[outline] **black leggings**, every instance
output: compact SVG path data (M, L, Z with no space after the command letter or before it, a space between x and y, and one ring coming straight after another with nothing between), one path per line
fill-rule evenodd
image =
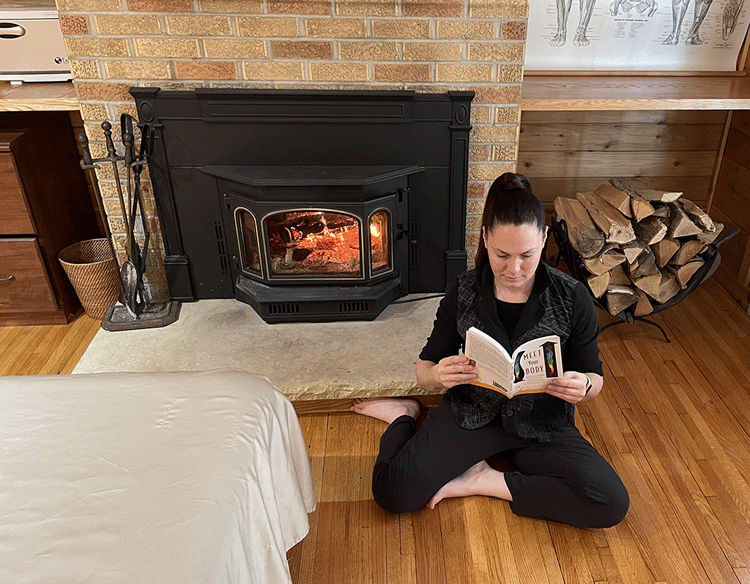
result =
M451 406L445 399L427 418L418 431L414 419L409 416L401 416L387 428L380 441L380 452L374 467L372 485L374 499L384 509L393 513L403 513L422 508L441 487L480 461L502 453L519 473L505 473L506 482L512 496L511 509L517 515L556 520L573 526L599 528L615 525L623 519L629 507L629 496L620 478L609 464L576 428L555 435L550 442L529 441L506 433L499 418L482 428L467 431L454 422Z

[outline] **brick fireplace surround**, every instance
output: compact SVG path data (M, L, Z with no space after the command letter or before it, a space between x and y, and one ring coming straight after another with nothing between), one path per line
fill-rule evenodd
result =
M106 156L100 124L109 119L117 129L120 114L126 112L136 117L134 101L128 91L132 86L184 89L215 87L314 89L405 89L438 94L450 90L472 90L477 94L472 103L466 241L470 262L478 242L480 217L487 187L498 174L515 169L520 115L520 100L528 0L56 0L84 123L95 157ZM154 248L145 281L155 301L166 299L167 291L161 260L164 254L150 185L144 180ZM98 181L113 234L121 245L125 237L111 169L98 169Z

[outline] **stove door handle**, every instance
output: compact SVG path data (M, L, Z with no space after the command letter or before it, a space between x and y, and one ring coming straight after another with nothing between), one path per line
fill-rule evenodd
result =
M397 224L396 226L397 234L399 239L405 236L410 243L416 242L416 238L408 230L404 229L403 224Z

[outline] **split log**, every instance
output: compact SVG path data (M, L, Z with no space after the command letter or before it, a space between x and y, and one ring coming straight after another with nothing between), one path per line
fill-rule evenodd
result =
M557 216L565 221L567 227L569 240L572 246L583 259L594 257L601 251L605 244L604 235L597 229L583 204L579 200L562 197L557 197L554 202L554 206Z
M634 228L639 240L640 240L647 245L652 245L658 242L666 236L668 232L667 226L661 221L659 217L647 217L636 224Z
M652 202L658 202L667 203L675 201L682 196L683 192L666 191L651 189L638 189L636 192L647 201Z
M635 305L633 313L636 316L642 317L651 314L653 311L653 306L650 301L648 295L640 289L636 288L636 292L638 293L639 297L638 301Z
M588 271L595 275L599 275L609 271L616 266L626 261L625 253L615 246L608 246L597 256L593 258L584 259L584 264Z
M668 218L671 213L670 209L668 205L654 205L654 213L650 216L657 217Z
M609 183L604 183L595 189L594 193L603 198L624 215L629 218L632 216L631 211L631 198L628 193L616 187Z
M609 271L610 277L610 285L629 285L632 283L630 279L625 272L622 264L618 264Z
M692 277L704 264L704 260L699 257L690 260L681 266L668 266L668 268L682 288L680 289L685 289L687 286L689 281Z
M610 284L611 272L607 271L599 275L592 275L587 280L588 285L594 297L599 299L605 292Z
M663 268L680 248L680 243L673 239L666 237L651 246L651 249L656 259L656 263L658 267Z
M652 274L639 278L632 283L641 290L647 293L649 290L656 291L661 283L662 279L661 271L659 274Z
M631 264L645 251L647 247L644 243L637 239L633 241L622 245L621 248L625 254L627 262Z
M659 267L657 267L654 255L649 248L634 262L627 265L629 275L630 279L634 281L639 278L647 275L660 273Z
M654 213L654 207L642 197L624 180L615 178L608 181L615 187L626 192L631 198L631 217L635 219L636 222L638 222Z
M607 201L595 194L582 192L583 193L577 193L576 198L582 203L597 226L604 234L607 242L621 244L630 242L636 238L634 230L632 225L628 218L621 213Z
M714 223L716 230L713 232L703 232L697 235L696 238L706 244L710 244L714 242L718 237L724 229L724 224L717 222Z
M636 291L631 286L610 286L606 291L605 296L608 312L613 315L616 315L630 306L638 302L639 297Z
M687 263L691 259L704 250L706 246L703 242L697 239L694 239L683 242L679 249L667 263L674 266L681 266Z
M679 203L670 203L671 214L668 232L668 237L673 238L684 237L697 235L704 230L694 223L684 211Z
M716 230L716 226L710 216L693 202L688 199L680 199L679 204L683 211L688 214L701 229L705 232L712 232Z
M662 304L666 302L679 292L681 288L676 279L668 272L663 271L660 275L651 275L641 278L633 283L642 290L658 303Z

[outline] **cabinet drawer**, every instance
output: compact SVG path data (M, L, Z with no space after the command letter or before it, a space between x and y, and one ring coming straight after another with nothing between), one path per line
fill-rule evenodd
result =
M36 233L30 219L21 188L12 159L12 154L8 152L0 152L0 234L6 234L11 235L18 234L22 235Z
M49 281L36 238L26 238L14 239L0 238L0 314L12 312L49 312L58 310L57 302Z

